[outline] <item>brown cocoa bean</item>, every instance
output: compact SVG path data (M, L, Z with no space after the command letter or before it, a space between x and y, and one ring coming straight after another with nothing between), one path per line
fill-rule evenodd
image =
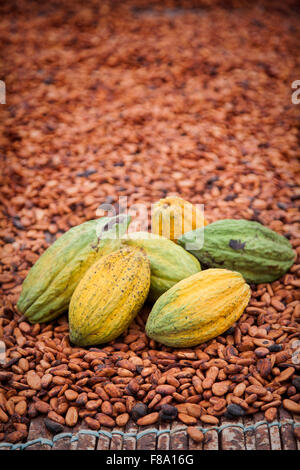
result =
M178 419L184 423L184 424L188 425L192 425L197 423L197 419L194 417L188 414L182 413L178 413Z
M46 389L47 388L48 388L52 381L53 377L51 374L45 374L41 379L41 384L42 388Z
M24 416L22 415L26 414L27 409L27 405L26 401L22 401L24 400L20 401L15 405L15 413L21 416Z
M216 416L206 415L208 414L203 414L200 419L203 423L217 425L219 424L219 420Z
M64 393L65 396L67 400L71 402L72 401L76 401L78 397L78 393L76 391L69 389L67 389Z
M116 417L116 422L117 426L122 427L126 426L126 425L129 420L129 414L127 413L123 413Z
M50 409L50 405L47 403L41 400L36 400L34 404L35 408L38 412L42 414L46 414L48 413Z
M288 367L280 373L280 375L276 377L276 381L279 382L283 382L288 380L293 376L295 372L295 368L293 367Z
M257 385L251 385L246 388L247 393L250 394L255 394L259 397L266 395L267 391L264 387Z
M0 408L0 422L5 423L7 423L9 419L8 415L1 409L1 406Z
M33 371L29 371L27 374L27 383L29 386L31 388L35 390L40 390L41 388L41 380L39 376Z
M51 420L63 425L65 424L65 421L63 417L58 414L54 411L49 411L48 414L48 418Z
M65 421L66 425L70 427L74 427L77 423L78 419L78 411L76 407L70 407L67 412L65 417Z
M176 388L174 386L170 385L158 385L156 388L156 392L161 395L163 396L167 395L171 395L176 392Z
M15 431L10 433L6 436L7 441L11 443L16 443L20 441L26 437L27 435L27 431L26 433L19 431Z
M113 408L112 404L108 401L104 401L101 405L101 409L102 413L106 414L111 416L113 413Z
M277 409L275 407L271 407L267 409L264 414L265 418L268 422L271 422L275 420L277 415Z
M187 429L187 432L190 438L194 441L200 443L204 441L204 434L200 430L193 426L189 426Z
M294 413L299 414L300 414L300 403L296 403L296 402L290 399L284 399L283 402L283 407L287 410Z
M87 416L84 420L89 428L96 431L100 429L100 424L98 420Z
M104 385L104 389L107 394L111 397L116 398L120 398L122 395L122 393L118 387L111 383Z
M226 394L228 392L229 388L229 383L225 381L223 382L217 382L212 385L212 391L214 395L218 396L222 396Z
M115 426L115 422L113 418L109 416L104 414L105 413L97 413L96 415L96 419L99 421L100 425L106 426L109 427L113 427Z
M200 418L201 412L201 406L197 404L187 403L186 402L185 410L186 408L186 413L191 416L196 418Z
M245 383L238 383L240 384L236 385L233 391L233 394L238 397L240 397L245 393L246 387Z

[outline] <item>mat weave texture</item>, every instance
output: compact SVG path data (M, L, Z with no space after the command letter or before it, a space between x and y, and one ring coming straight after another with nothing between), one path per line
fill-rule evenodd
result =
M100 431L93 431L80 425L72 429L66 427L64 432L55 436L51 435L44 425L43 418L34 419L31 424L27 442L14 444L10 443L0 443L0 450L220 450L300 450L300 442L295 439L294 429L300 426L300 416L292 415L281 408L278 413L278 419L270 423L265 420L263 414L259 413L251 418L247 417L229 421L222 417L220 426L206 425L205 427L197 426L206 435L203 443L196 443L187 435L186 426L179 422L168 424L163 423L155 427L151 426L139 427L131 420L124 429L118 428L111 429L102 427Z

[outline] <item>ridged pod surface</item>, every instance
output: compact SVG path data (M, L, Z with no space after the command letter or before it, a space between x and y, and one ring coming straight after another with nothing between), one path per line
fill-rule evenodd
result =
M70 303L69 312L70 340L80 346L94 345L108 342L118 337L129 325L141 308L148 294L150 283L150 263L145 253L139 248L125 247L100 259L89 269L75 290Z
M240 219L241 220L223 219L208 225L203 229L198 229L183 235L177 242L184 247L197 257L203 265L210 267L218 267L239 271L248 282L255 283L273 282L285 274L295 261L295 254L289 241L284 237L257 222ZM201 238L201 230L204 230L204 244L199 250L195 249L189 250L188 244L195 241L197 237Z
M250 298L250 290L240 273L222 269L208 269L181 281L171 288L158 299L149 315L146 326L146 332L149 337L165 345L173 347L189 347L203 343L223 333L235 322L239 319L248 303Z
M30 270L23 284L21 294L17 304L19 311L26 316L31 323L46 322L55 318L67 309L75 288L89 267L102 256L119 249L121 245L120 237L125 234L131 218L122 215L114 217L104 217L100 219L88 221L72 228L56 240L41 256ZM112 231L117 238L111 240Z
M204 227L207 223L204 218L202 213L196 206L181 198L175 196L173 197L168 197L160 200L154 204L152 218L152 232L159 235L163 236L176 242L179 237L186 232L191 231L199 227Z
M155 234L146 232L132 232L125 235L122 240L126 245L133 246L137 246L143 248L149 259L151 270L151 282L149 294L149 299L154 302L166 291L179 281L201 271L201 267L199 262L196 258L181 247L170 240Z

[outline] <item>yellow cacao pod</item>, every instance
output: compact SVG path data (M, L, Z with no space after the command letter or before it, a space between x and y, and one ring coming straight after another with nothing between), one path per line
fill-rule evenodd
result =
M207 225L202 213L196 206L181 198L173 196L175 197L168 197L161 200L154 204L152 216L152 232L175 241L185 233L204 226Z
M149 337L165 345L175 347L190 347L207 341L223 333L235 322L240 318L250 298L250 289L240 273L222 269L209 269L193 275L179 282L160 297L154 305L146 323L146 332Z
M19 311L32 323L40 323L52 320L68 309L71 297L77 285L87 270L101 257L121 248L121 237L126 231L131 218L124 215L119 215L114 217L104 217L86 222L72 228L56 240L41 256L30 270L22 286L22 291L17 304Z
M139 248L125 247L101 258L88 270L74 291L69 308L69 316L70 338L73 343L80 346L85 346L106 343L116 338L124 332L141 308L148 294L150 283L150 263L145 253Z
M201 271L201 266L197 259L183 248L166 238L152 233L144 232L133 232L123 235L122 242L130 246L136 246L143 248L149 259L151 271L151 281L149 295L149 300L155 301L166 291L179 281Z

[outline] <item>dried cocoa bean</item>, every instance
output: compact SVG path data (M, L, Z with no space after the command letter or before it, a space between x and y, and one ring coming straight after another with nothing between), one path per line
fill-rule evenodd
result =
M139 426L143 426L155 424L158 420L159 416L159 413L158 412L154 412L140 418L136 421Z

